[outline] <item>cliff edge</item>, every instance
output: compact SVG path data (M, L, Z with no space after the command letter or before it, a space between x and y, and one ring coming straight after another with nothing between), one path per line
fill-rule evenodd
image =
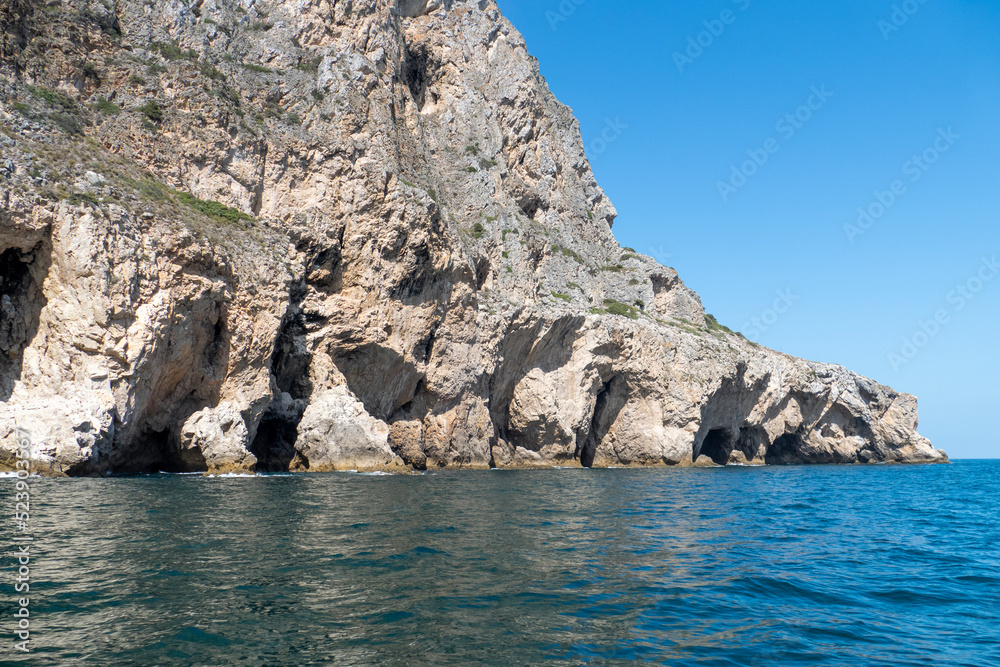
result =
M593 177L573 114L551 95L522 39L491 0L314 0L280 1L0 0L0 469L14 467L18 437L30 444L34 468L53 474L86 475L163 470L305 470L778 463L941 462L948 458L917 433L917 400L837 366L804 361L760 347L715 322L674 271L614 241L615 210Z

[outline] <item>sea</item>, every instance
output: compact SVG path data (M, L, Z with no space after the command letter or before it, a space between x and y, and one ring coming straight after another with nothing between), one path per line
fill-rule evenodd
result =
M400 475L345 473L239 476L165 475L80 479L28 478L29 515L16 517L16 477L0 479L0 528L6 542L0 589L0 665L366 666L569 665L778 666L1000 665L1000 461L957 461L949 465L439 471Z

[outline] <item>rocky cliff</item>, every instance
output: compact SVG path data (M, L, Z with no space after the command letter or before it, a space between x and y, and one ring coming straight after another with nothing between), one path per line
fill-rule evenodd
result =
M917 400L836 366L807 362L754 345L715 322L673 270L616 243L611 230L617 212L593 178L573 114L551 95L521 37L490 0L64 0L0 0L0 189L0 468L13 466L17 432L30 439L35 468L55 474L81 475L156 470L309 470L578 465L689 465L709 462L824 463L945 461L946 456L917 433Z

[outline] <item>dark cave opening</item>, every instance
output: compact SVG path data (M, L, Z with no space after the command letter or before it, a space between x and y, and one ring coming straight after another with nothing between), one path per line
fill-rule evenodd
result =
M411 49L408 44L402 68L402 76L419 111L423 108L430 78L429 73L429 56L425 46L421 45Z
M541 206L540 200L536 197L525 197L519 204L520 209L529 220L533 220L537 212Z
M602 414L606 409L610 393L611 382L603 383L602 389L597 396L591 426L588 436L580 452L581 465L588 468L592 467L596 455L596 451L599 444L599 439L597 435Z
M482 257L477 260L475 267L476 275L476 289L481 290L490 274L491 269L491 265L488 257Z
M710 457L717 465L726 465L729 459L729 456L733 449L728 433L725 429L712 429L705 438L702 444L699 455Z
M258 427L256 435L250 446L250 452L257 458L256 471L261 472L284 472L290 469L298 454L294 447L298 433L298 426L302 416L284 415L269 413L263 417Z
M768 465L789 465L800 464L805 462L801 454L801 449L804 443L800 435L793 433L780 436L767 450L765 457L765 463Z
M136 450L117 458L126 464L111 467L114 474L154 474L160 472L173 473L184 472L185 468L175 452L171 451L171 434L169 428L158 431L148 427L138 438L131 449Z
M47 303L41 288L41 278L48 271L48 258L39 254L40 247L27 254L15 248L10 248L0 253L0 401L8 400L12 391L14 383L20 378L23 353L37 332L41 311Z
M8 296L16 292L30 275L28 264L31 258L25 259L21 252L14 248L9 248L0 254L0 295Z
M578 451L581 465L588 468L593 467L598 448L627 401L628 397L628 389L624 382L617 376L602 384L602 390L596 396L595 406L590 428L583 442Z

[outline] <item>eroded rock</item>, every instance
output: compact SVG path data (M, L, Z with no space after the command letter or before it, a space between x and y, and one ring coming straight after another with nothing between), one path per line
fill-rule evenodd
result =
M299 425L299 435L295 447L305 460L308 470L317 472L340 470L381 470L403 468L403 461L393 453L388 443L390 429L385 423L370 416L361 402L345 387L336 387L314 396L306 410Z
M617 243L611 231L617 212L593 177L575 118L548 90L522 38L490 0L377 0L369 3L269 2L252 6L121 1L89 12L43 11L23 2L9 29L38 38L5 46L0 63L0 99L17 99L21 106L1 109L6 131L0 141L0 467L10 465L18 426L38 434L37 464L55 474L99 474L163 469L316 470L513 466L854 463L946 461L917 431L917 400L836 366L811 363L753 345L706 316L700 300L672 269Z
M257 462L256 457L248 451L249 432L242 416L234 405L227 402L213 408L207 408L193 414L184 424L180 431L177 452L177 459L186 471L206 471L210 473L244 472L253 471Z

